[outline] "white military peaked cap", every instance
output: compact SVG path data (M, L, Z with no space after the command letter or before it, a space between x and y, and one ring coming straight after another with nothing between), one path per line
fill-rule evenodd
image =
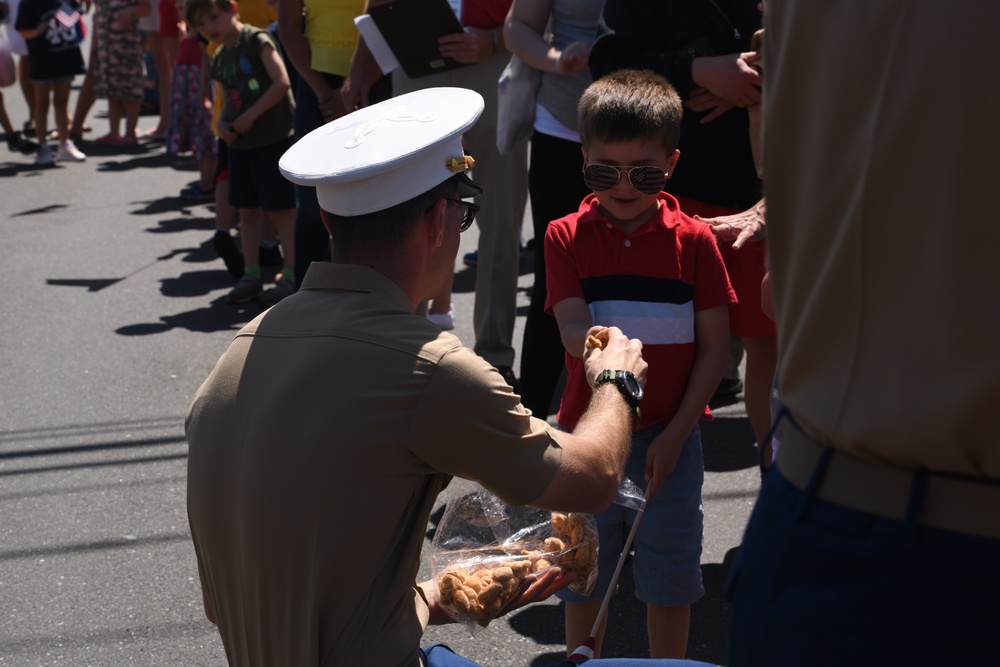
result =
M402 95L356 111L317 128L295 143L279 160L279 170L289 181L306 186L315 186L320 207L331 213L344 216L359 215L389 208L419 195L472 166L474 160L464 155L461 134L476 122L485 107L482 96L467 88L428 88ZM478 194L465 185L462 196Z

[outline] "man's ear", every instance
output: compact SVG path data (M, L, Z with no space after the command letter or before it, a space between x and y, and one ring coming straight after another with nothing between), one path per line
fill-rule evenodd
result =
M447 226L447 211L448 201L443 198L439 198L434 205L425 215L427 222L426 230L427 230L428 239L434 247L439 247L444 244L445 231Z
M332 231L331 231L327 212L321 208L320 210L320 214L324 227L327 229L328 233L332 235Z

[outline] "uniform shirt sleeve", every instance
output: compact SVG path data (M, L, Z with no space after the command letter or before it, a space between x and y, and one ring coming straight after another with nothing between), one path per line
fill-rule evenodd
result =
M524 505L538 498L549 486L561 461L561 449L557 432L545 422L532 416L521 406L518 398L498 373L485 361L467 348L457 347L444 355L436 366L416 409L410 439L410 451L434 470L478 482L509 504Z

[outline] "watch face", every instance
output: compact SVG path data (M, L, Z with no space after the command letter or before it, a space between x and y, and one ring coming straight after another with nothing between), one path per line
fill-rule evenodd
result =
M624 373L624 378L623 379L626 387L631 394L636 397L637 400L642 400L644 394L643 390L637 380L632 373Z

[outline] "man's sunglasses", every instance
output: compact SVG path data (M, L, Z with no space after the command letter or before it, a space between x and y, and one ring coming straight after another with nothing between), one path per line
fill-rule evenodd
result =
M660 168L653 166L611 166L599 164L585 164L582 171L584 180L587 187L596 192L608 191L617 185L623 172L627 174L628 181L635 189L644 194L650 195L659 193L665 185L666 179L666 173Z
M460 232L463 232L470 228L478 213L481 207L477 204L460 199L444 198L448 201L453 202L465 207L462 221L460 225Z

